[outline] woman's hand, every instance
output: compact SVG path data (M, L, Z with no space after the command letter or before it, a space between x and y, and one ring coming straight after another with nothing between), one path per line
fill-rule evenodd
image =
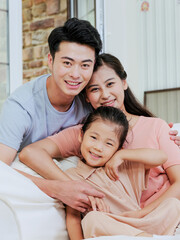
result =
M105 203L103 199L98 198L96 197L90 196L88 197L91 203L92 208L88 210L91 211L97 211L109 213L110 211L110 207Z
M105 165L105 171L107 175L111 180L115 181L119 179L118 173L118 169L120 165L124 162L120 157L119 154L114 154L114 155Z
M170 130L169 135L170 135L170 139L174 141L177 146L178 144L179 149L180 147L180 136L177 136L178 132L177 130ZM174 127L173 126L173 123L169 123L170 128Z

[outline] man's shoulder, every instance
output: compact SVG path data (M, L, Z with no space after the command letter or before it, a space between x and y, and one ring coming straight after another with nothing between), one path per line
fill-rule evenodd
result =
M18 88L10 95L8 99L16 101L21 104L24 104L34 98L34 96L40 92L41 91L43 91L43 89L46 83L46 80L49 75L43 75L35 79L31 80L31 81L24 84Z

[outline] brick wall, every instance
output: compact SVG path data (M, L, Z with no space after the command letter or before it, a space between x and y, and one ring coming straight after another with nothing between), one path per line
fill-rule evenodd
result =
M22 0L23 29L23 82L26 82L40 75L45 74L49 72L47 62L47 55L49 51L48 46L47 39L52 29L58 26L63 25L67 18L67 0Z

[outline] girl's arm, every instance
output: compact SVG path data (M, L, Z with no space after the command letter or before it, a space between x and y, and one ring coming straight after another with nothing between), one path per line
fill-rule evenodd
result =
M80 212L79 212L75 210L70 207L67 206L66 209L66 224L70 240L82 240L83 238L83 234L81 226L81 217Z
M105 168L106 173L110 179L115 181L118 180L118 169L124 160L128 161L137 162L141 163L145 165L145 169L147 169L158 166L164 164L167 159L166 155L163 151L155 149L142 149L138 148L140 149L124 149L117 151L111 159L106 163Z

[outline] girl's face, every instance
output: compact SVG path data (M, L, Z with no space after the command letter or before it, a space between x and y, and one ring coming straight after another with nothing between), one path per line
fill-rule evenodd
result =
M86 88L86 91L87 101L91 103L91 104L95 109L100 106L110 106L114 107L119 108L124 111L124 90L128 89L127 88L127 85L126 80L121 80L114 70L109 67L105 65L103 65L94 73L91 79Z
M119 139L116 133L117 131L117 125L108 121L103 121L102 119L98 119L92 123L91 124L89 128L85 131L84 135L80 137L81 145L81 153L86 162L89 166L96 167L104 166L105 164L113 155L118 149L119 145Z

